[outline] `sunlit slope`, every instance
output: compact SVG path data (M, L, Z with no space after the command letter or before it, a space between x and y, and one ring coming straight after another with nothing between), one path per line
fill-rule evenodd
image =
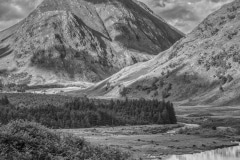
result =
M160 53L157 57L147 62L137 64L123 69L109 78L88 89L88 90L71 93L71 94L80 95L83 93L89 94L91 96L111 97L118 98L126 96L130 98L154 98L161 99L163 98L175 101L182 101L188 104L213 104L239 104L240 88L240 42L240 1L238 0L226 5L206 18L203 22L186 37L177 42L168 50Z

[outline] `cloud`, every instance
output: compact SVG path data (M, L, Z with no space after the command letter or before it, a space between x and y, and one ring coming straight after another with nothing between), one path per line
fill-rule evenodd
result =
M36 8L36 6L43 0L0 0L0 30L2 30L13 25L24 18L25 17L34 9Z
M234 0L138 0L146 4L158 15L163 18L169 23L180 30L185 33L189 33L191 31L205 18L210 14L215 11L219 9L224 4L232 2Z
M224 4L225 4L230 2L234 0L138 0L146 4L157 14L164 19L169 23L183 32L188 33L194 28L206 17L211 13L218 9ZM0 30L7 28L21 20L27 16L42 0L0 0Z

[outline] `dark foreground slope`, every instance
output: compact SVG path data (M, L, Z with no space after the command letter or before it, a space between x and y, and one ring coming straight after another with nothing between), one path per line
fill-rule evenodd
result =
M58 160L63 159L74 160L78 159L81 160L85 159L104 160L125 160L129 159L129 155L114 149L93 146L82 139L68 135L61 134L55 131L48 129L43 126L36 123L31 122L19 121L15 121L0 127L0 159L3 160L17 159L20 160L34 160L39 159Z
M206 18L196 29L185 38L179 41L166 51L162 52L155 58L147 62L141 63L125 68L116 74L92 87L84 92L92 96L113 97L123 97L125 96L135 98L145 97L158 99L167 98L176 101L181 101L183 100L189 104L203 104L218 103L225 104L239 104L240 75L240 4L240 0L235 1L226 5ZM83 91L73 92L76 95L80 95Z
M4 31L0 32L0 77L7 83L16 83L34 85L57 83L66 83L70 81L91 82L97 82L106 78L115 73L124 67L131 65L137 62L145 61L150 59L159 52L167 49L184 35L170 26L164 21L156 16L145 6L135 1L115 0L110 1L106 0L44 0L27 18L14 26Z

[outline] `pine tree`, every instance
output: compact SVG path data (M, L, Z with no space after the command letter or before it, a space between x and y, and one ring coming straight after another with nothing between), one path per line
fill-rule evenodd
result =
M169 118L171 124L176 124L177 122L177 120L174 108L172 103L168 102L167 104L167 108L166 109L168 110Z
M167 107L165 107L161 115L162 119L163 119L163 123L166 124L170 124L170 120L168 110L165 108Z
M3 90L4 85L3 84L1 78L0 80L0 90Z

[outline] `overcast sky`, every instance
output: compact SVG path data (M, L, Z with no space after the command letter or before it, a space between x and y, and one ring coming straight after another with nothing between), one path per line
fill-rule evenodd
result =
M190 32L194 28L208 15L218 9L224 4L225 4L230 2L234 0L138 0L145 3L157 14L163 18L168 22L183 32L186 33ZM13 25L27 16L42 0L0 0L0 31Z
M163 18L169 23L178 29L185 33L189 33L191 31L203 20L210 14L215 11L222 7L224 4L232 2L234 0L138 0L143 2L149 6L154 12Z

